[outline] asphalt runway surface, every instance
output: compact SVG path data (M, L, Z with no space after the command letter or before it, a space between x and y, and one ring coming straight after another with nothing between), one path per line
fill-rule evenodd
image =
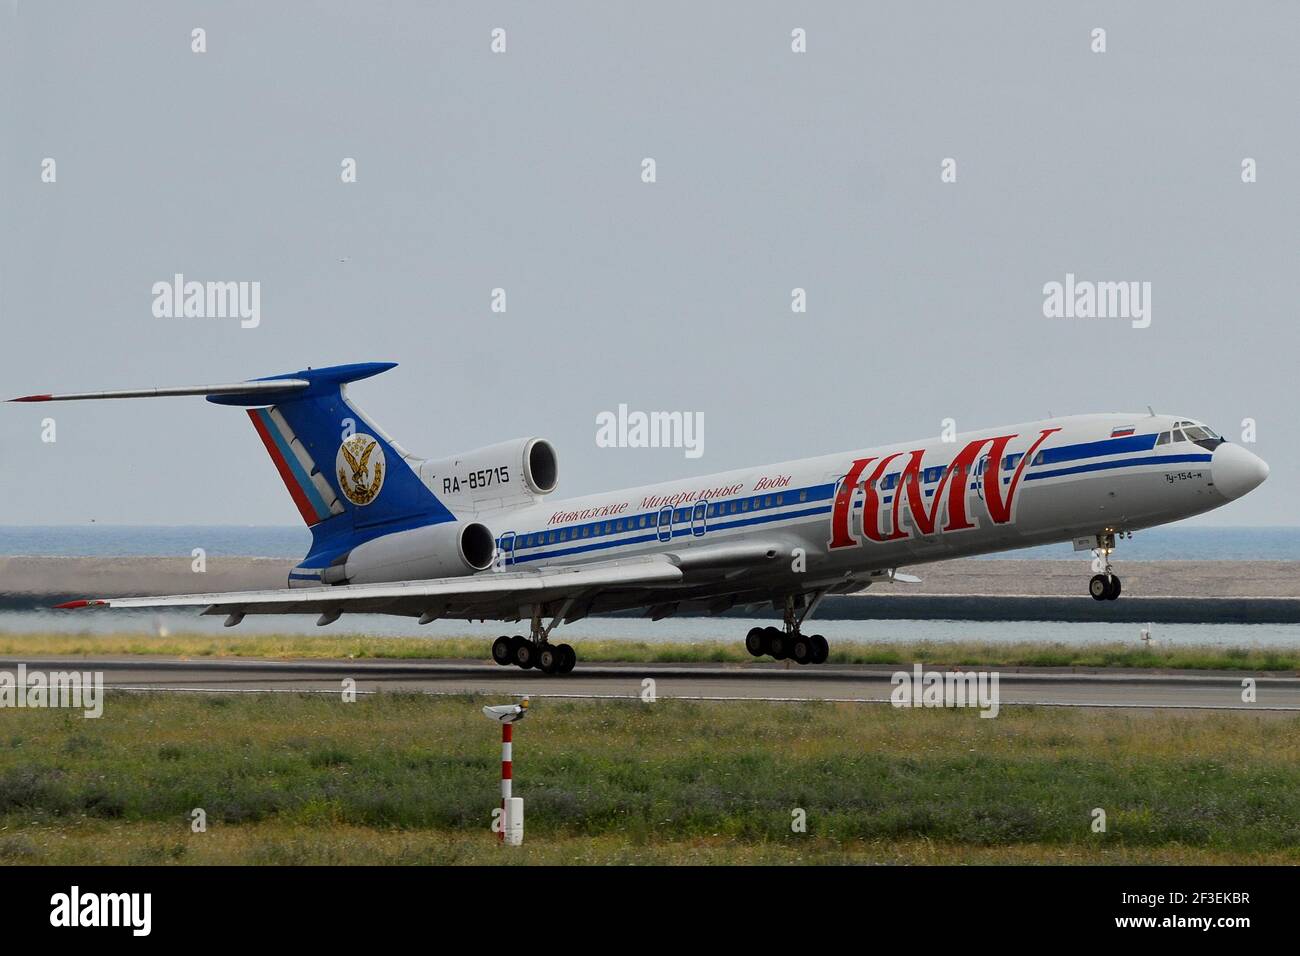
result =
M357 693L414 692L444 695L477 693L503 697L618 699L641 699L651 678L655 696L662 699L737 701L834 701L886 703L893 688L890 677L901 668L873 666L805 666L783 663L735 665L695 664L579 664L572 674L560 676L473 661L278 661L230 658L190 660L142 657L82 657L0 658L0 670L14 671L21 661L29 671L103 671L106 688L123 690L216 693L341 693L344 679L354 679ZM1027 705L1110 708L1201 709L1240 711L1300 711L1300 678L1292 674L1273 676L1236 673L1151 672L1017 668L998 670L1001 707ZM1243 679L1255 679L1256 702L1242 702Z

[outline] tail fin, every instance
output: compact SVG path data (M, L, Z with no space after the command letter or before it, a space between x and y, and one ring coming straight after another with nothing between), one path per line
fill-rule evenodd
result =
M313 369L236 384L26 396L11 400L24 402L189 395L204 395L215 404L244 407L303 519L313 532L313 544L306 565L318 566L368 538L390 531L453 520L454 516L418 476L419 462L346 399L346 384L392 369L396 363L364 363Z

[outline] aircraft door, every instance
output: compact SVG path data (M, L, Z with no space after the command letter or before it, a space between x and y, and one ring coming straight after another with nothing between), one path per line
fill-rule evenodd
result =
M497 569L502 569L514 563L514 553L516 538L516 533L511 530L502 534L498 549L496 565Z
M691 529L694 536L702 536L706 533L708 504L707 500L702 500L696 502L692 509L691 520Z
M985 471L988 466L989 456L986 454L981 456L975 466L974 473L977 494L981 500L984 500L984 485L983 476Z
M672 536L672 527L673 509L670 507L665 507L661 509L658 518L657 529L659 541L664 542L670 541Z

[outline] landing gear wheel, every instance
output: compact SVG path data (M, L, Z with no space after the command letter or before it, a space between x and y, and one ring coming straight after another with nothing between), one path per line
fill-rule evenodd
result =
M783 660L789 655L790 641L785 633L774 627L769 627L764 630L766 647L766 652L776 660Z
M812 652L811 663L816 664L820 664L825 663L828 658L829 648L827 640L821 635L813 635L807 639L812 645L813 654Z
M516 637L514 641L513 652L513 662L518 666L524 669L532 668L536 662L537 655L533 644L521 637Z
M792 637L790 644L790 657L797 663L804 665L812 663L813 651L810 639L800 634L795 633Z
M1112 574L1110 577L1110 587L1106 597L1107 600L1115 600L1121 595L1121 582L1118 576Z
M576 653L570 645L562 644L556 648L560 658L556 672L560 674L566 674L572 672L576 664Z
M755 627L750 630L747 635L745 641L746 650L754 657L761 657L766 653L765 646L765 629L760 627Z
M497 638L492 645L492 656L494 661L498 664L504 666L511 664L513 655L512 654L513 647L511 637L503 635Z
M556 646L546 643L537 650L535 666L545 674L555 674L563 657Z
M1089 593L1095 600L1099 601L1106 600L1111 589L1105 574L1096 574L1090 579L1089 586Z

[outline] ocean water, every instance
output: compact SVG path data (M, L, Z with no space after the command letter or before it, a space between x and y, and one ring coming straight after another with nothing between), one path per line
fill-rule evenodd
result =
M83 556L165 556L188 555L195 547L203 547L209 556L251 556L295 559L306 555L311 539L310 532L302 526L135 526L90 524L81 526L0 526L0 555ZM1120 542L1117 555L1124 560L1300 560L1300 527L1230 527L1172 526L1135 533L1133 539ZM1068 543L1030 548L984 556L988 560L1023 558L1074 560L1079 558Z

